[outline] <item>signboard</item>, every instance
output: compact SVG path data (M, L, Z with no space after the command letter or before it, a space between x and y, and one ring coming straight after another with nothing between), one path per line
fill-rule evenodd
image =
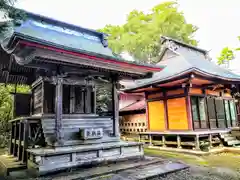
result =
M98 139L103 137L103 129L101 128L87 128L83 129L80 129L80 134L81 138L85 140L90 139Z

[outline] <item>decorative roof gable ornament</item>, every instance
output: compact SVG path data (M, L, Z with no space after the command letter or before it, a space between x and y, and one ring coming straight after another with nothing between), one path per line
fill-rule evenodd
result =
M108 43L107 36L103 34L102 37L101 42L105 48L108 47Z
M178 50L178 49L181 47L174 42L172 41L167 40L169 41L166 41L165 45L166 47L174 52Z

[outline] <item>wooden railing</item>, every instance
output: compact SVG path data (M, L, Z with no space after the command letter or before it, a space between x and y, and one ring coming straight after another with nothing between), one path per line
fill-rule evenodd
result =
M26 151L28 147L37 144L42 137L41 134L41 126L40 119L38 118L32 118L26 117L24 118L18 118L10 121L11 131L9 143L9 154L14 156L18 158L19 161L26 162L27 160L27 151Z

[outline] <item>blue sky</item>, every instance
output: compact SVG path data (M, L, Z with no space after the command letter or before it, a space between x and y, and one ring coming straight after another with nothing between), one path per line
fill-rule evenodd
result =
M131 10L135 9L147 11L159 3L164 2L163 0L89 0L67 0L69 1L61 0L19 0L17 6L26 10L52 17L88 28L95 29L103 27L107 24L124 24L127 15ZM239 45L237 38L240 34L240 25L239 21L240 17L240 0L179 0L180 8L183 11L188 22L198 26L199 29L195 36L198 41L199 39L199 46L210 51L211 58L216 58L219 53L224 46L230 46L234 47Z

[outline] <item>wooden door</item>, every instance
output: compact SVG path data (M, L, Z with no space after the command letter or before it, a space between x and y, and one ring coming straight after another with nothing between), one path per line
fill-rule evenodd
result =
M226 127L229 127L227 128L232 127L231 118L230 109L229 105L229 101L228 100L224 100L224 105L226 117Z
M209 125L211 129L216 129L217 127L217 119L216 114L215 103L213 98L209 98L208 96L207 101L208 116L209 118Z
M169 99L167 100L168 114L168 118L169 130L187 130L189 129L188 124L188 118L186 104L186 98L184 97L180 98Z
M160 101L158 101L148 102L148 114L149 120L148 118L149 124L149 130L152 131L161 131L165 130L165 117L164 104L162 100Z
M226 128L225 113L224 107L224 103L222 99L215 99L216 111L218 124L218 128Z

